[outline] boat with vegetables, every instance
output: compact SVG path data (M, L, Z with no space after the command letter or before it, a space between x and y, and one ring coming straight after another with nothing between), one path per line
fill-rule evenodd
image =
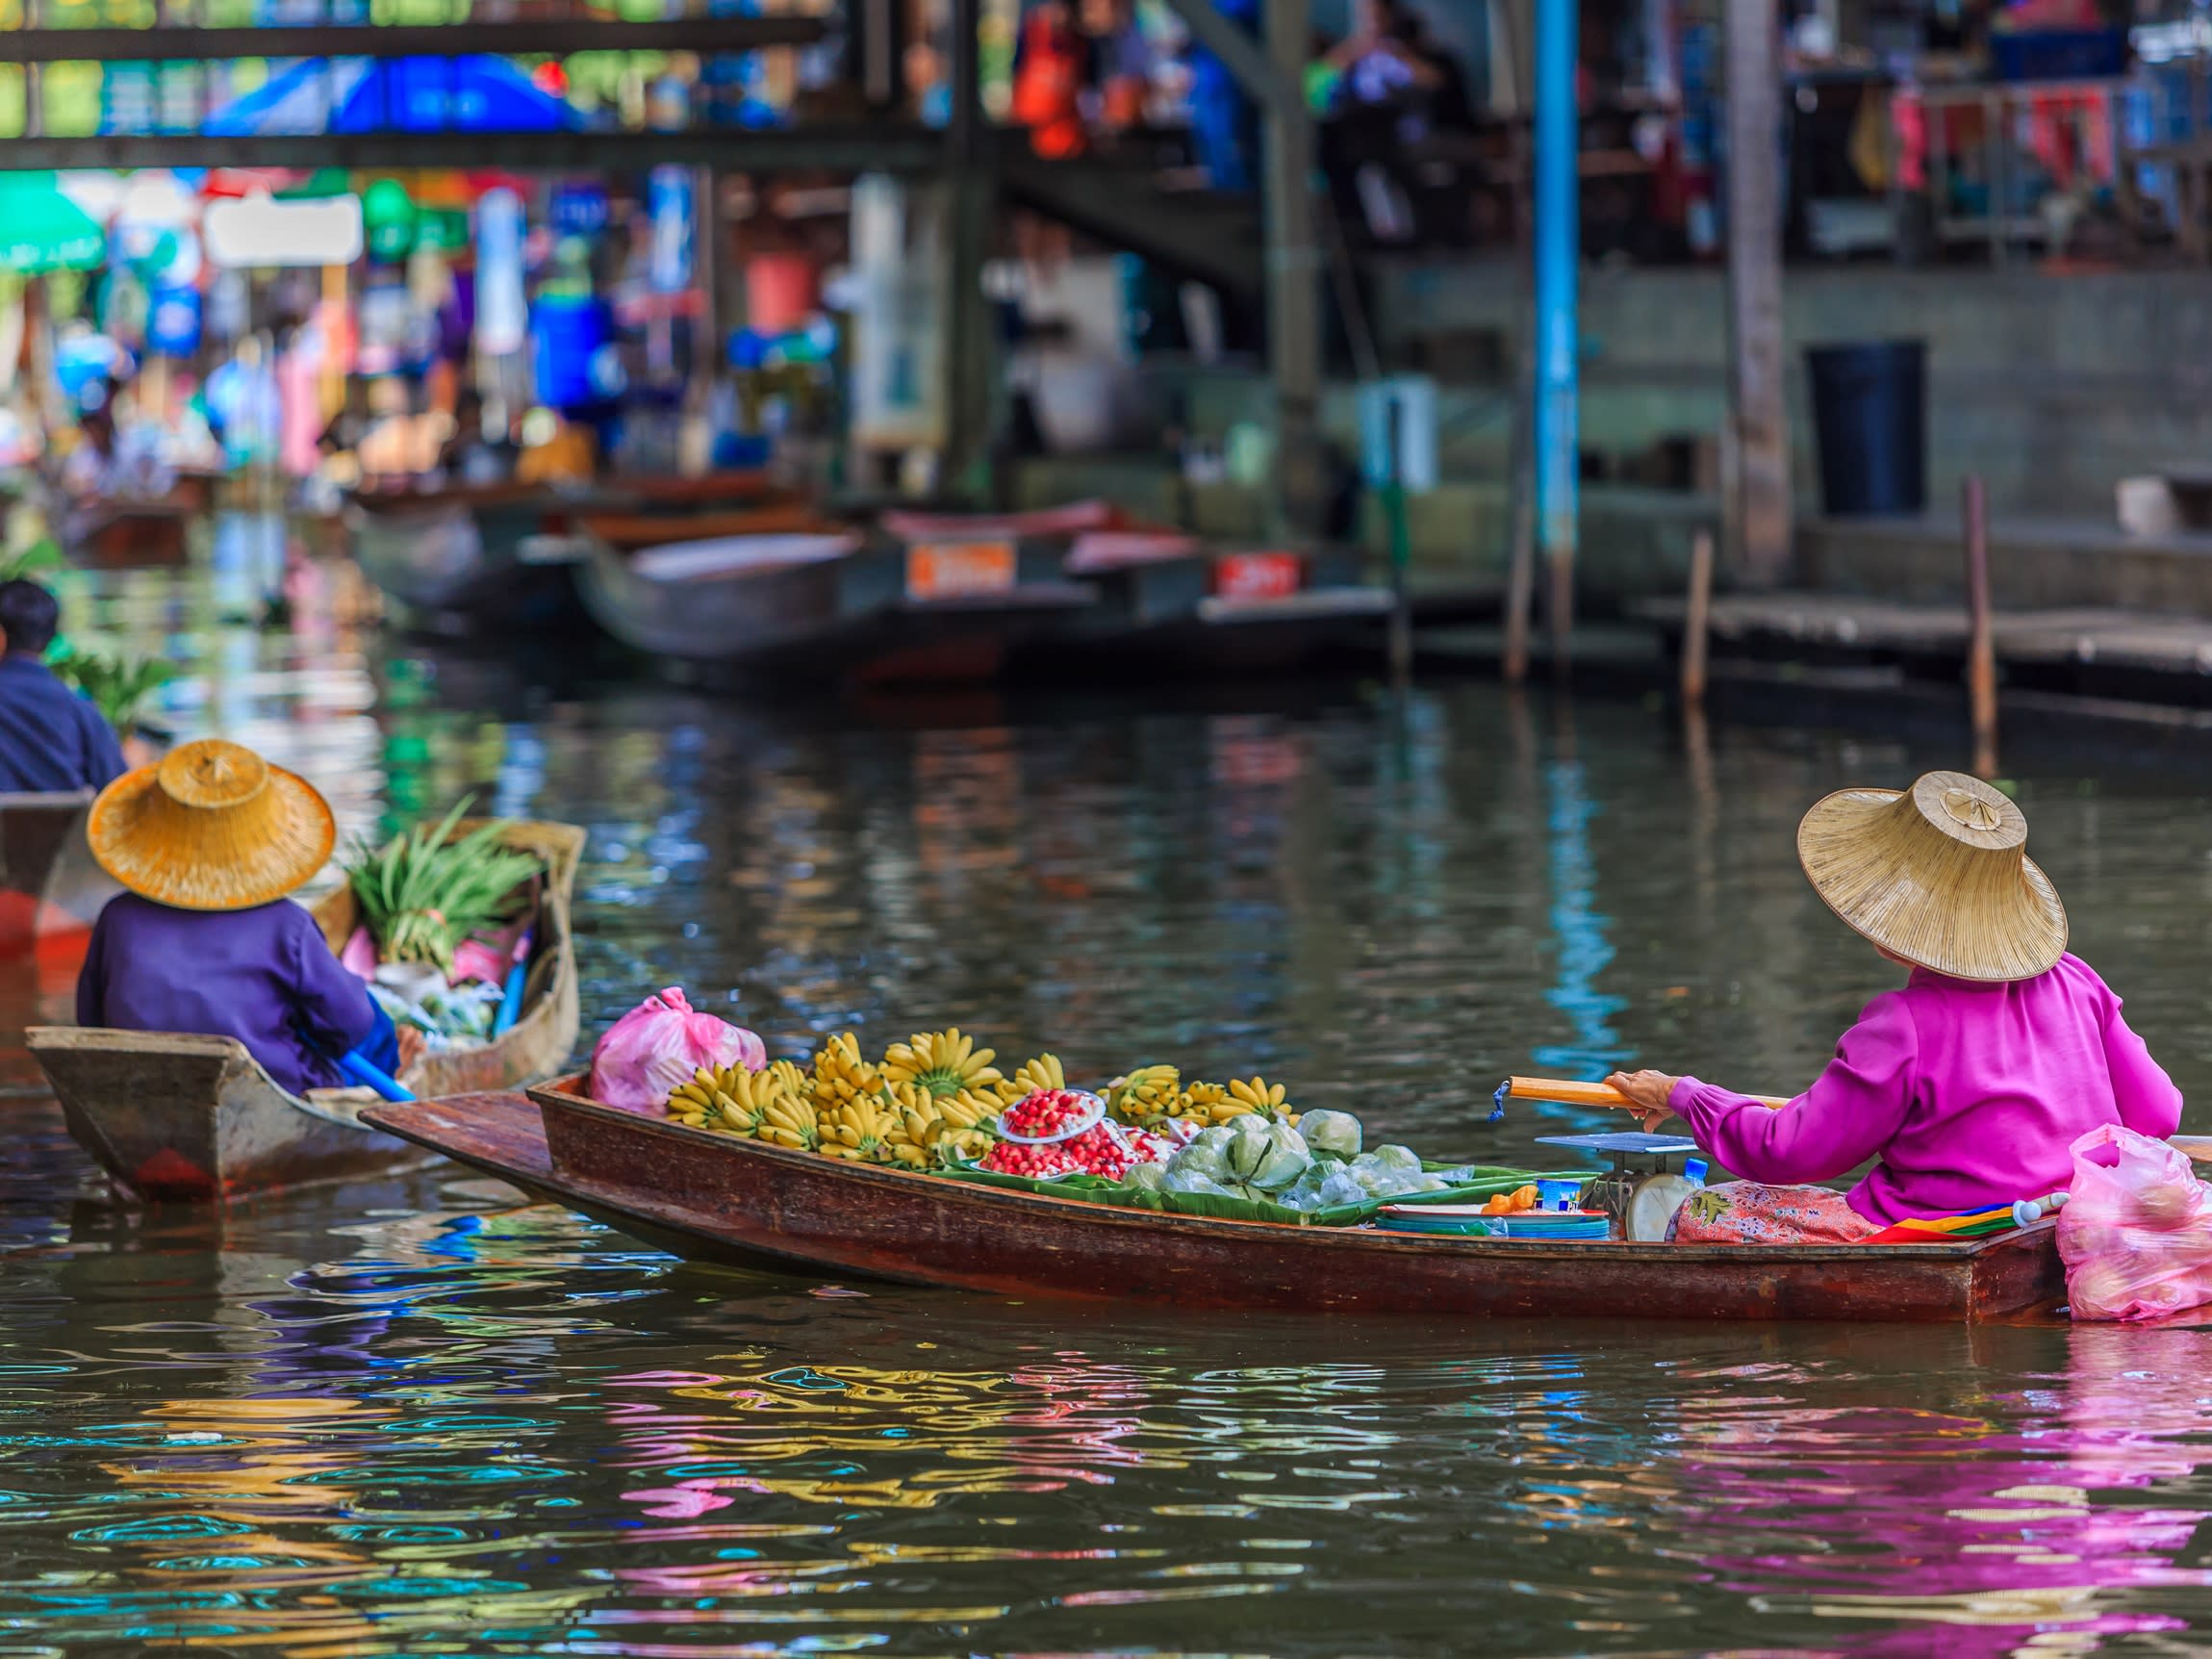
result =
M426 1050L396 1082L419 1098L515 1087L556 1072L574 1044L580 1015L570 910L575 870L586 839L581 828L553 822L484 822L449 818L352 855L347 882L312 907L330 948L374 980L371 991L402 1021L426 1030ZM28 1033L28 1045L53 1084L70 1132L119 1186L144 1200L218 1200L265 1189L356 1176L421 1159L420 1146L377 1132L360 1114L373 1095L363 1089L315 1090L298 1097L277 1085L242 1045L226 1036L38 1026ZM441 979L455 968L499 974L495 996L451 984L425 1008L424 971Z
M1096 1092L1069 1089L1059 1061L1043 1055L1005 1077L957 1031L919 1035L870 1061L850 1034L830 1039L809 1063L700 1066L655 1110L619 1109L599 1099L624 1082L593 1072L531 1089L367 1109L376 1126L688 1257L994 1293L1169 1302L1208 1309L1469 1317L1558 1316L1956 1321L2012 1317L2054 1301L2063 1282L2047 1221L1971 1242L1800 1246L1691 1246L1601 1238L1602 1212L1533 1212L1547 1188L1585 1193L1602 1175L1424 1161L1403 1147L1363 1148L1360 1123L1346 1112L1295 1112L1277 1085L1187 1083L1171 1066L1141 1066Z

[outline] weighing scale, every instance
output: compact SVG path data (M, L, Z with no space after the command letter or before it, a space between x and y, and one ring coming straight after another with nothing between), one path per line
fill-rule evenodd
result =
M1678 1208L1702 1186L1706 1165L1701 1157L1680 1173L1667 1169L1668 1158L1700 1153L1696 1141L1683 1136L1633 1132L1539 1136L1537 1143L1607 1155L1613 1167L1590 1183L1583 1198L1586 1206L1606 1211L1617 1224L1621 1238L1631 1241L1662 1242Z

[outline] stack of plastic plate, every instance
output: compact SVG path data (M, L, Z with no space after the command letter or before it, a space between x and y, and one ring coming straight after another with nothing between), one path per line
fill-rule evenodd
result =
M1485 1214L1481 1206L1413 1205L1385 1205L1379 1213L1379 1223L1387 1230L1448 1237L1482 1238L1501 1236L1502 1216Z
M1603 1211L1579 1211L1558 1212L1529 1211L1492 1219L1506 1238L1520 1240L1564 1241L1605 1240L1611 1236L1611 1217Z

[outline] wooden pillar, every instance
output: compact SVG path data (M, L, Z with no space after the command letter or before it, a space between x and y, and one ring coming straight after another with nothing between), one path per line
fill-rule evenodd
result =
M1781 247L1781 84L1776 0L1726 0L1727 240L1730 359L1729 466L1725 471L1723 512L1729 557L1739 578L1750 586L1774 585L1786 579L1791 569L1792 522L1789 429L1785 396Z
M1318 535L1328 507L1319 425L1321 361L1320 314L1321 258L1314 230L1312 128L1302 104L1290 96L1262 100L1264 259L1268 359L1276 404L1278 511L1284 531L1298 538ZM1301 86L1309 47L1310 0L1264 0L1264 49L1278 82L1292 89Z
M991 495L990 469L996 364L989 309L982 292L982 275L994 233L998 196L996 147L981 105L979 0L953 0L951 56L952 110L947 138L950 165L945 175L941 206L947 278L944 298L945 451L941 486L981 500Z

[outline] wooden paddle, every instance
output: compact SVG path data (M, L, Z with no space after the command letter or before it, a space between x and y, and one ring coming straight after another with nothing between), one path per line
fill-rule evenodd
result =
M1497 1093L1496 1102L1500 1108L1506 1099L1538 1100L1596 1108L1642 1110L1619 1091L1600 1083L1574 1082L1514 1076L1508 1079ZM1777 1110L1787 1106L1790 1100L1782 1097L1751 1096L1759 1105ZM2212 1139L2207 1139L2207 1158L2212 1160Z
M2195 1162L2212 1162L2212 1136L2175 1135L2169 1137L2170 1143Z

